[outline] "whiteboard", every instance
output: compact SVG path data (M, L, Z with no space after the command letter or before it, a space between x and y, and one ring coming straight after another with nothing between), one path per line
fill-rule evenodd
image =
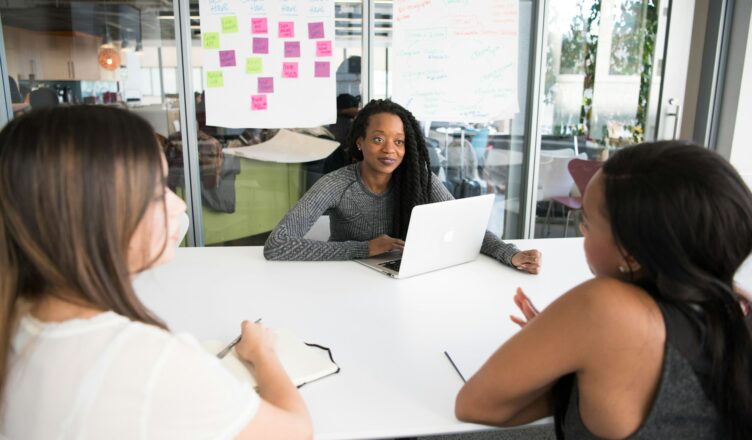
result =
M519 111L517 81L519 0L394 0L394 37L393 100L408 108L420 120L472 122L486 122L512 118Z
M206 116L206 125L236 128L299 128L320 126L336 122L336 83L333 62L334 39L334 0L199 0Z

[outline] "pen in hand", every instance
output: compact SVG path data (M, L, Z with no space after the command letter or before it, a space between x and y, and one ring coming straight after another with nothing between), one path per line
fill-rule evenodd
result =
M238 344L241 339L242 335L240 335L236 338L216 355L220 359L224 358L232 349L234 346ZM260 318L253 322L258 324L261 320L261 318Z

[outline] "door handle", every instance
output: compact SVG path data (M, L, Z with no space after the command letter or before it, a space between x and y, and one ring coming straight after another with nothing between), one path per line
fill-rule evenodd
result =
M680 110L680 106L675 98L670 98L667 103L670 107L666 114L667 117L673 117L674 119L672 134L672 140L675 140L677 137L678 125Z

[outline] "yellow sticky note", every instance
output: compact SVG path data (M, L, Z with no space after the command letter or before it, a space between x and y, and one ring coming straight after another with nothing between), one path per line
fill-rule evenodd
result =
M220 45L219 37L219 33L213 32L208 32L203 34L203 47L207 49L219 49Z
M238 21L236 16L225 16L221 18L221 25L223 33L238 33Z
M218 88L224 86L223 75L223 71L207 71L207 88Z
M258 57L251 57L246 59L246 74L261 74L263 71L262 62L262 58Z

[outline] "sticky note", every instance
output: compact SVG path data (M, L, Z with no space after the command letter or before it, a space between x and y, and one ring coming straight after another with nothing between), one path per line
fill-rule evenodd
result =
M251 109L254 110L266 110L267 108L267 99L266 95L252 95L251 104Z
M332 42L328 40L326 41L316 41L316 56L323 56L325 57L332 56Z
M252 34L268 34L268 25L267 18L251 18L251 30Z
M258 57L251 57L246 59L246 74L262 74L263 70L262 58Z
M236 66L236 59L234 50L220 50L219 53L220 63L220 67L229 67Z
M258 93L274 93L273 81L273 77L258 77Z
M268 38L253 38L252 47L253 45L253 53L258 54L269 54L269 42Z
M278 27L278 36L281 38L294 38L294 22L287 22L279 22Z
M207 71L207 88L218 88L224 86L223 77L223 71Z
M283 62L282 65L282 78L298 78L298 63L294 62Z
M330 63L328 62L315 62L314 71L314 77L330 77Z
M238 33L238 22L236 16L225 16L221 18L221 27L223 33Z
M313 39L324 38L324 26L323 22L313 22L308 24L308 33L309 39Z
M286 41L284 44L284 57L300 57L300 42L296 41Z
M203 40L203 47L207 49L219 49L220 45L219 37L219 33L213 32L209 32L202 34Z

